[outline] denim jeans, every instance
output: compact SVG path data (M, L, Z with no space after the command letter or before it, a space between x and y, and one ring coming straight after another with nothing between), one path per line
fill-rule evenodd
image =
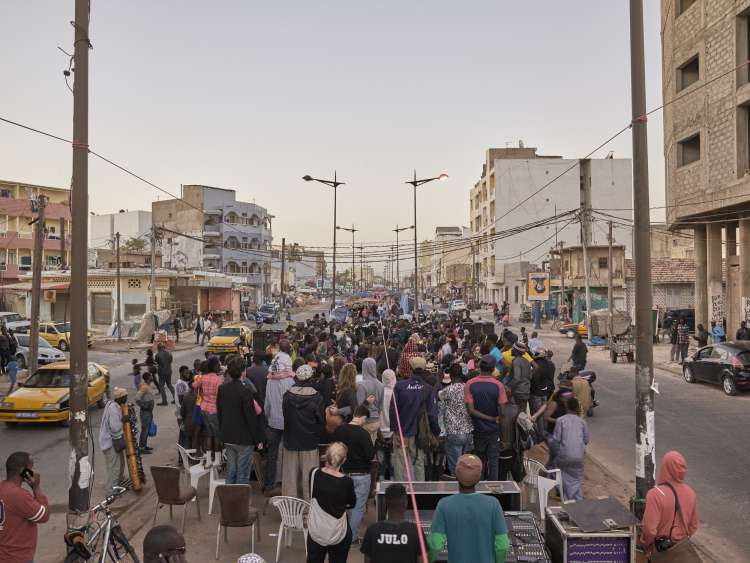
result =
M479 432L475 431L473 435L474 447L473 453L481 459L484 469L485 480L494 481L498 481L499 467L500 437L499 432Z
M139 447L141 450L147 447L148 436L151 424L153 420L153 411L141 409L140 411L141 433L139 436Z
M267 442L267 459L265 473L265 482L263 486L263 491L272 489L278 481L278 458L283 435L283 430L277 429L267 426L266 430Z
M251 458L254 448L252 445L225 444L227 461L227 469L226 484L249 484L249 474Z
M473 448L473 437L471 433L467 433L465 434L450 434L446 436L446 456L450 475L455 476L455 469L458 458L462 455L470 452Z
M359 475L354 475L350 474L352 481L353 479L356 498L356 502L355 507L351 509L349 522L352 532L353 541L357 539L358 529L362 520L369 494L371 482L371 474Z

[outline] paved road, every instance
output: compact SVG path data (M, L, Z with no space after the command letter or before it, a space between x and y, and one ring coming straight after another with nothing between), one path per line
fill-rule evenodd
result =
M728 397L717 387L700 384L689 385L679 376L665 370L657 369L654 374L661 393L655 398L657 462L665 452L673 449L682 452L688 463L688 480L697 493L701 526L699 537L712 547L719 561L750 561L750 488L747 483L748 463L748 440L746 434L750 424L750 395ZM635 392L633 364L612 364L605 351L590 351L588 367L597 372L596 393L600 404L593 418L588 419L592 437L589 451L619 478L634 485L635 443ZM566 360L572 347L572 340L546 332L543 336L546 345L553 350L558 367Z

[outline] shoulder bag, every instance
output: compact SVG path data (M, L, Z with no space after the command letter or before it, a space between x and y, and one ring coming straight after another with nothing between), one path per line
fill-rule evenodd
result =
M319 545L324 546L336 545L342 541L346 535L348 530L347 516L345 511L340 518L336 518L325 511L319 504L313 495L315 479L318 469L315 469L310 477L311 481L311 506L308 517L308 529L309 537Z
M669 537L657 537L655 540L655 546L661 544L665 545L665 550L661 552L658 548L650 556L650 563L701 563L702 559L698 555L689 535L678 543L673 543L671 539L676 520L678 515L684 529L687 534L687 528L676 491L670 483L663 483L660 485L666 485L673 492L675 499L675 512L670 530Z

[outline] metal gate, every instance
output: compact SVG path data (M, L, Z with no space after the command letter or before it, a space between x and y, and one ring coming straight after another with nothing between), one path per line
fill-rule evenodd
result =
M112 293L91 293L92 324L99 325L108 325L112 323L113 316Z

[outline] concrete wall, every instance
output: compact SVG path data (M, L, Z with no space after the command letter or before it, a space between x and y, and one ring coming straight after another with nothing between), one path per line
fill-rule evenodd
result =
M624 221L613 220L617 222L631 222L633 215L633 199L632 159L593 159L588 162L591 175L591 205L594 210L600 209L605 213L616 216ZM613 229L613 235L614 243L625 245L627 257L632 256L632 229L614 224ZM592 229L592 244L607 244L607 226L601 223Z
M97 214L89 217L89 246L93 248L102 248L108 246L108 240L113 239L116 232L121 232L121 242L140 236L147 236L147 232L151 227L151 212L138 210L120 213Z

